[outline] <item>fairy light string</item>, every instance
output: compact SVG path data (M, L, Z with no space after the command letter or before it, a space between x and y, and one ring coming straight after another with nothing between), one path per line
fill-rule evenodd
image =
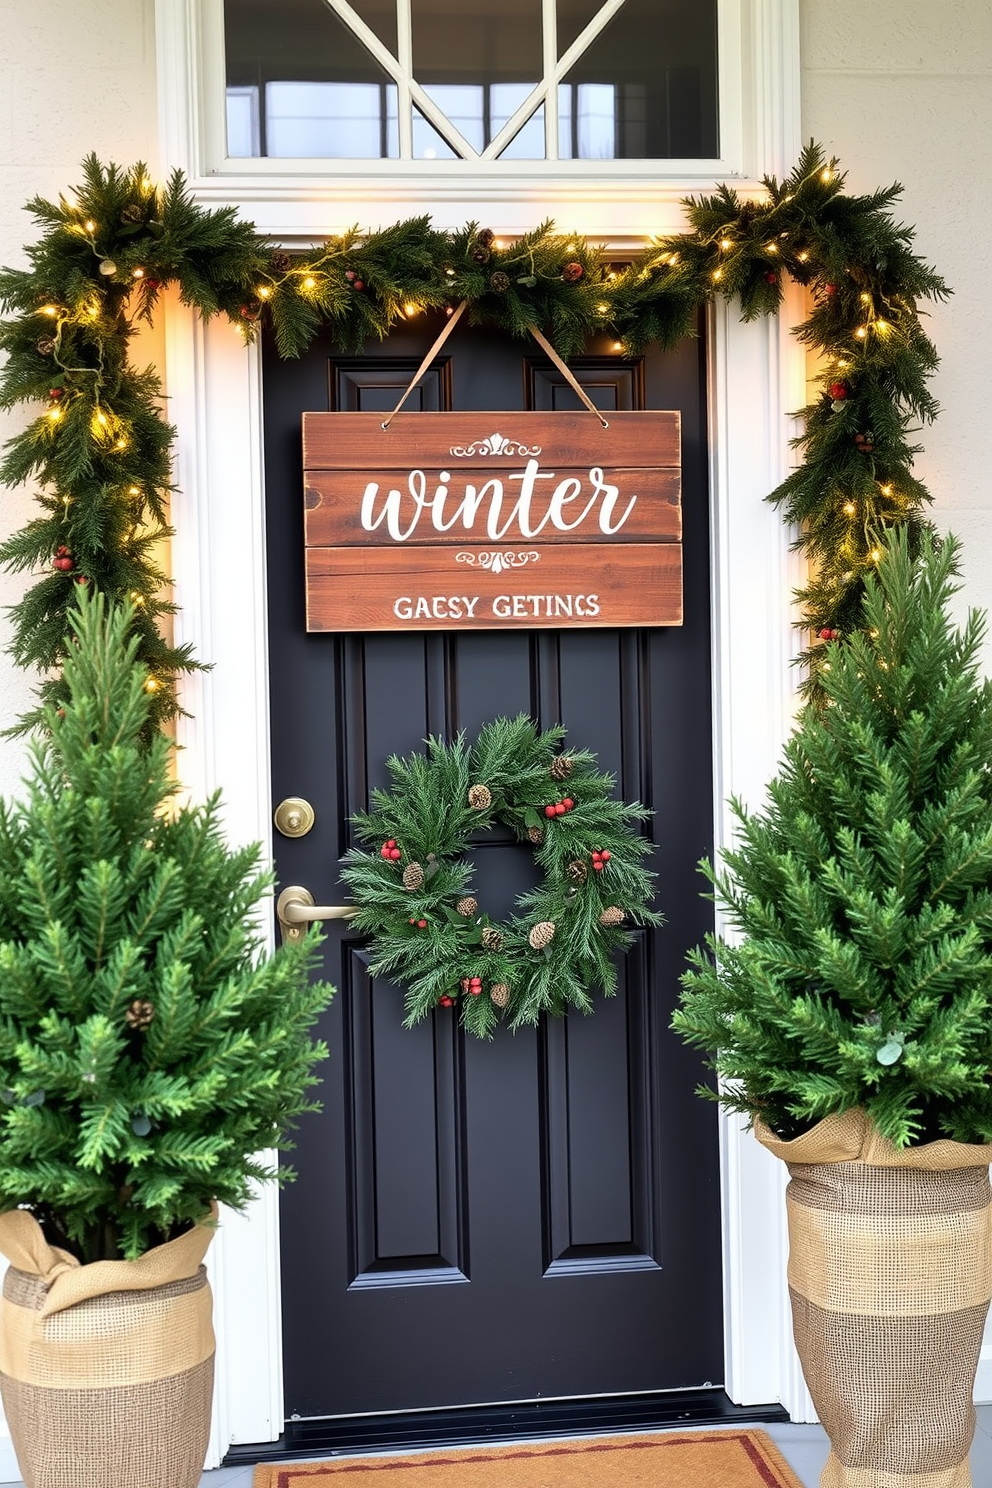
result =
M745 321L778 311L786 275L807 289L807 316L794 333L819 359L813 394L802 415L798 465L768 499L777 505L810 563L797 623L809 634L807 690L815 691L821 644L860 626L864 583L885 528L906 523L917 546L930 496L913 472L913 433L939 411L928 387L938 357L921 324L919 304L948 294L943 279L912 250L914 231L891 217L900 186L849 196L836 161L810 143L787 179L766 178L758 194L739 194L729 186L685 201L686 231L654 241L633 263L618 267L600 247L547 221L509 244L476 223L445 233L420 216L367 234L353 229L302 253L268 245L232 208L205 210L191 200L180 172L156 189L142 163L125 170L88 156L73 196L27 204L41 230L24 268L0 272L1 405L36 404L41 411L7 445L0 482L37 486L39 515L0 546L0 563L35 577L13 614L15 660L46 673L41 699L57 699L73 585L85 582L134 601L139 651L147 666L156 724L176 713L180 674L198 665L188 647L172 647L161 630L173 607L158 556L168 535L171 440L159 377L134 367L128 353L137 322L154 320L163 292L171 287L204 318L223 314L249 343L265 328L282 357L299 357L320 332L351 353L413 315L447 312L466 299L468 319L525 339L535 323L566 359L597 337L617 355L637 356L652 343L668 350L696 330L699 309L716 295L735 301Z

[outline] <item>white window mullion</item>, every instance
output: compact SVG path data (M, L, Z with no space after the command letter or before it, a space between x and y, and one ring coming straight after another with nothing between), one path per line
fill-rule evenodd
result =
M606 0L606 2L557 62L554 67L554 77L556 82L562 80L568 71L602 31L624 4L626 0Z
M543 48L543 79L545 87L545 157L550 161L558 159L559 150L558 129L558 82L556 74L557 56L557 29L556 0L542 0Z
M479 158L483 160L491 160L497 158L505 147L515 136L527 120L541 104L542 100L546 103L551 91L548 86L547 77L537 86L490 142Z
M413 74L412 22L411 0L397 0L397 42L399 73L397 80L398 96L399 151L401 159L413 159L413 135L411 82Z

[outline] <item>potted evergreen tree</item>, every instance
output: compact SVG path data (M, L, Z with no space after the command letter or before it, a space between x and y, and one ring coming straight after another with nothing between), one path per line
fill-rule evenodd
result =
M988 1164L992 1156L992 688L978 671L985 620L973 611L961 630L950 619L958 545L927 538L915 563L904 531L893 532L867 585L866 630L829 645L822 700L801 713L761 812L733 803L739 833L720 873L703 865L734 937L714 939L693 954L674 1026L706 1052L720 1080L716 1098L751 1117L757 1137L789 1166L790 1287L797 1347L832 1449L822 1483L832 1488L925 1483L931 1488L965 1488L974 1418L971 1395L992 1284Z
M313 939L264 956L255 909L267 885L256 848L231 850L222 842L216 798L204 806L177 807L167 739L149 724L148 670L137 661L131 614L81 590L65 664L66 704L47 708L22 798L0 805L0 1209L0 1249L10 1262L0 1301L0 1388L22 1474L30 1488L194 1488L202 1469L209 1426L213 1354L210 1295L203 1264L219 1202L242 1209L255 1181L273 1176L258 1152L283 1142L286 1125L309 1106L313 1062L325 1053L309 1032L330 993L308 981Z

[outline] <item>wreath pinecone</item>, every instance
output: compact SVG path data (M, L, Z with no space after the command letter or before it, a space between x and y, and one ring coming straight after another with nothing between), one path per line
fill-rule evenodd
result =
M471 748L460 734L454 741L428 738L425 753L388 761L391 789L374 791L370 811L353 818L362 846L347 853L344 871L357 911L352 926L370 937L370 972L404 988L406 1024L455 1009L469 1033L487 1037L503 1016L512 1027L535 1024L541 1015L592 1010L594 991L616 992L615 954L632 942L626 924L657 924L661 917L650 909L654 878L642 862L652 846L636 829L650 814L641 806L616 800L611 776L600 771L588 750L558 754L565 730L559 726L540 733L527 717L487 723ZM466 859L471 834L502 824L533 852L541 877L537 887L520 897L507 919L493 920L471 886L473 868ZM566 778L568 806L564 812L548 809L562 805Z

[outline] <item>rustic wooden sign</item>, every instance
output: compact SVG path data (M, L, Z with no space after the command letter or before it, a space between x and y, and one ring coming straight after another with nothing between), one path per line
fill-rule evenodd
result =
M306 413L303 417L307 622L310 631L344 631L677 625L682 623L680 423L678 412L610 412L607 427L585 411L549 413L414 413L398 415L384 431L379 413Z

